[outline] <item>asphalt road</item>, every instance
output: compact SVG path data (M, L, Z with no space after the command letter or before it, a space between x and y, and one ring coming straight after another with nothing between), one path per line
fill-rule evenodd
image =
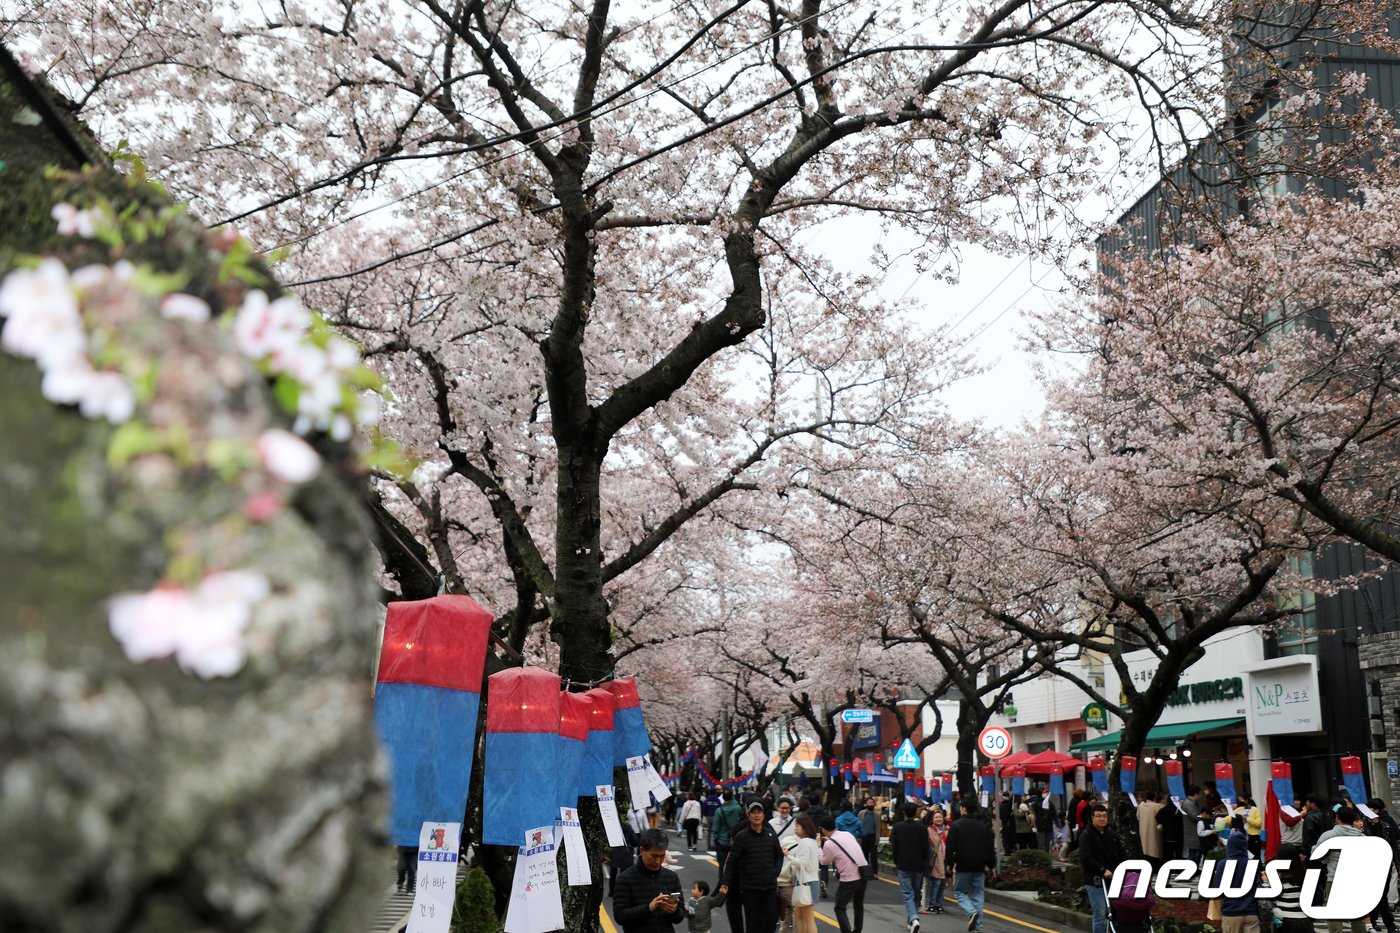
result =
M906 933L905 913L897 878L892 868L883 866L882 874L868 884L865 902L865 919L862 933ZM696 880L706 880L714 889L718 874L718 867L712 852L687 852L683 836L671 832L670 853L677 864L670 866L677 872L688 897L691 883ZM986 912L983 924L985 933L1027 933L1034 930L1043 933L1061 933L1038 918L1019 917L1001 907L993 907ZM967 930L967 917L951 898L951 886L946 895L945 914L939 915L919 914L921 933L956 933ZM839 929L833 909L835 886L833 873L827 897L816 905L818 933L835 933ZM731 933L724 907L714 911L712 933ZM609 917L603 933L614 933L616 927ZM605 898L605 909L610 911L611 899ZM677 925L676 930L685 933L684 923Z

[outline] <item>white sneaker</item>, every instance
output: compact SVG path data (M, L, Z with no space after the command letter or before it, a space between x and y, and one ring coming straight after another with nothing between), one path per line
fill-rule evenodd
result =
M920 929L920 923L917 917L909 921L908 927L909 933L919 933Z

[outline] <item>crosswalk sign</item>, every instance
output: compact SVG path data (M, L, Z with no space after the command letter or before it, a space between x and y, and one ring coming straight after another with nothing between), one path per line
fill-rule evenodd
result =
M909 739L905 739L894 756L892 764L895 769L912 770L917 769L921 766L920 756Z

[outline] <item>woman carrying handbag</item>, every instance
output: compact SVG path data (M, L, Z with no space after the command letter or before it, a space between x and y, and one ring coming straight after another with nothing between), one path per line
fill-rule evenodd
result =
M817 933L815 914L815 905L818 895L820 850L817 841L818 829L814 820L807 813L796 816L794 841L785 840L785 872L789 872L792 880L792 903L797 933Z

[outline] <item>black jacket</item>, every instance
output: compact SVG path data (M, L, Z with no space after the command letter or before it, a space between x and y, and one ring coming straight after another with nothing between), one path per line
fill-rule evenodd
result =
M741 889L746 891L777 890L776 879L782 868L784 857L776 833L765 823L760 832L755 834L747 823L734 832L729 853L725 863L723 883L733 889Z
M926 874L929 868L932 854L927 828L924 824L906 818L896 823L892 828L890 837L893 862L898 870Z
M1310 851L1316 844L1320 836L1331 829L1335 822L1333 813L1321 807L1308 812L1304 817L1302 835L1302 843L1305 850Z
M961 872L983 872L996 866L996 854L991 829L976 816L962 816L953 822L945 841L945 864L950 864Z
M1112 871L1123 860L1124 854L1122 845L1113 829L1107 828L1101 833L1091 825L1081 834L1079 849L1085 884L1093 885L1103 878L1103 871Z
M625 933L670 933L670 927L684 919L684 892L677 874L663 867L654 873L647 871L640 861L619 874L615 882L613 898L613 916ZM681 891L682 896L674 914L669 914L662 910L650 911L648 906L658 893L672 894Z

